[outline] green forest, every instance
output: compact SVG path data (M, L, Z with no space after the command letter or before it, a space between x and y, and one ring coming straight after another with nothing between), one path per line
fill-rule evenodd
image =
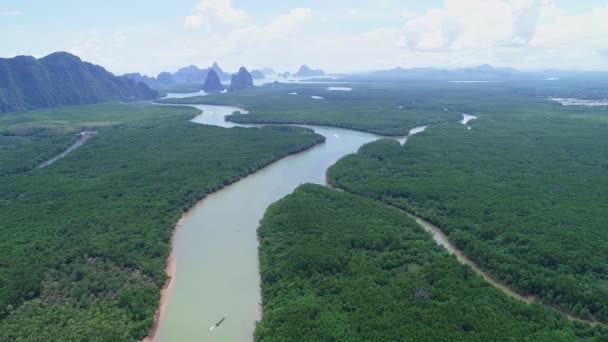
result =
M3 139L15 153L22 153L29 161L6 169L0 183L0 284L0 341L137 341L149 332L165 279L165 263L170 250L170 238L174 226L181 215L206 195L289 154L301 151L323 141L323 137L305 129L291 128L223 128L194 124L186 121L198 112L192 109L163 106L120 105L116 104L65 108L12 114L0 117L3 132L21 129L26 133L30 128L34 136L23 133L19 140ZM68 145L73 133L84 128L98 128L100 132L79 149L46 168L30 169L38 162ZM0 154L1 166L7 161L16 162L10 151ZM43 131L58 140L39 139L35 134ZM53 141L67 142L58 147ZM15 174L17 167L26 167ZM62 140L62 133L70 137Z
M256 340L261 341L550 341L601 340L603 329L568 320L556 311L540 305L529 305L508 297L490 285L436 244L428 234L403 212L374 200L308 183L268 208L258 231L264 314L256 329Z
M452 84L445 82L366 82L347 84L353 92L330 92L324 85L312 84L268 85L245 93L184 99L179 102L239 105L250 110L251 114L235 114L229 119L240 122L311 123L358 129L387 135L402 134L415 124L439 122L401 148L394 140L379 141L363 147L357 155L346 157L330 170L328 176L332 183L349 191L379 199L422 216L443 229L455 245L496 278L515 288L520 293L536 297L539 301L586 320L608 321L607 265L605 235L607 200L606 196L607 138L608 113L605 108L566 107L545 99L549 96L566 96L597 92L603 82L567 80L555 84L534 81L488 84ZM456 122L461 117L460 113L476 114L479 119L471 123L471 129ZM310 100L312 94L326 96L324 100ZM434 114L444 115L438 122ZM357 110L375 114L367 116Z
M451 84L444 82L347 83L352 92L327 91L324 84L273 84L239 93L175 99L171 102L237 105L251 112L229 116L230 121L270 124L263 128L222 128L188 123L198 110L184 107L110 103L12 113L0 116L0 213L0 248L0 341L135 341L148 334L166 276L164 269L172 230L179 217L201 198L283 157L325 141L309 129L271 124L284 123L330 125L392 136L406 135L413 126L432 124L402 147L395 139L381 139L338 161L328 172L328 181L346 193L307 184L269 208L259 230L263 304L263 317L256 330L257 341L379 340L422 341L486 340L541 341L606 340L606 329L568 320L559 310L587 320L608 321L608 248L606 244L608 194L608 110L564 106L538 97L585 92L579 87L541 88L534 81L508 84ZM416 214L439 226L456 246L496 279L546 305L528 305L505 296L434 243L431 237L394 206ZM37 170L36 165L67 148L85 128L100 131L82 147L48 167ZM459 123L463 112L478 115L467 127ZM323 100L311 100L312 95L324 96Z
M608 111L604 108L563 107L550 101L519 96L510 101L487 103L481 96L476 113L479 119L471 122L471 130L462 125L437 125L410 139L403 147L393 140L381 140L362 147L357 154L344 157L327 172L330 182L351 192L375 198L417 214L439 226L462 251L494 276L524 294L531 295L544 303L587 320L608 321L608 244L608 215Z
M462 118L458 113L445 111L443 106L435 102L432 98L425 95L425 89L435 89L438 85L418 86L411 84L367 83L353 83L339 86L352 87L352 91L326 91L328 85L310 84L271 84L249 90L245 92L193 97L178 99L166 99L158 101L163 103L232 105L249 109L249 114L234 114L226 118L231 121L241 123L284 124L305 124L331 126L364 131L383 135L398 136L408 135L410 128L427 124L458 121ZM323 100L315 100L310 96L323 96Z
M71 143L78 139L76 134L87 129L99 129L107 127L118 127L122 125L163 120L186 120L194 116L198 112L195 108L181 107L174 107L146 106L139 104L106 103L95 105L71 106L5 114L0 116L0 176L15 173L29 171L37 165L62 151Z

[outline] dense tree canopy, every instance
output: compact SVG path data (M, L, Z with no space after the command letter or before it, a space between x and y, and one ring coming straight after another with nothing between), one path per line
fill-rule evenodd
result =
M433 123L456 121L461 119L460 114L445 111L443 106L437 104L430 98L424 98L424 91L416 87L387 84L372 84L357 83L348 85L353 91L327 91L328 85L308 85L302 84L294 85L276 84L268 85L235 94L224 94L210 96L160 100L167 103L196 104L200 103L211 104L227 104L240 106L248 109L250 114L235 114L227 118L231 121L245 123L276 123L291 124L295 123L341 127L386 135L407 135L410 129L416 126ZM322 96L323 100L315 100L310 96Z
M264 314L256 329L256 340L263 341L549 341L595 340L602 336L601 330L567 320L565 316L540 305L529 305L510 298L484 281L434 242L431 237L402 212L373 200L315 185L305 185L269 208L259 227L263 307Z
M134 341L146 335L150 328L165 278L165 262L170 250L169 242L172 230L180 215L203 197L288 154L300 151L322 141L323 137L304 129L246 128L225 129L186 122L193 113L191 109L155 106L149 107L122 106L118 112L129 118L128 123L108 125L111 121L103 105L97 108L99 115L88 116L96 107L69 108L55 112L53 118L74 117L69 125L88 125L80 122L103 120L99 134L88 141L84 146L46 168L2 176L0 184L0 341Z
M536 296L543 302L583 318L608 321L608 290L605 285L608 280L608 197L608 113L606 109L568 108L543 100L519 98L509 102L491 104L480 99L479 107L483 109L470 130L461 125L438 125L409 140L405 148L390 140L379 141L362 147L358 154L345 157L329 170L331 182L349 191L379 199L421 215L442 228L453 242L481 266L522 293Z
M198 111L193 108L179 107L142 106L138 104L127 105L116 103L44 109L0 115L0 176L8 174L27 171L65 149L68 144L78 139L77 133L87 129L91 130L130 124L163 120L186 120L194 116Z

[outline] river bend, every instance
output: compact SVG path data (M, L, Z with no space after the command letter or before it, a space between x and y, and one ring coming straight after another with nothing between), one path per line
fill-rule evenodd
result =
M326 184L326 170L343 156L357 151L363 145L382 137L374 134L338 128L304 125L299 125L311 128L327 138L325 142L303 152L286 157L206 197L187 213L176 228L171 259L174 272L170 287L165 293L161 307L162 315L153 339L159 342L184 341L252 341L256 323L261 317L261 302L258 252L257 227L268 206L292 192L295 188L304 183ZM506 286L495 281L455 248L440 229L418 217L412 216L426 231L430 232L437 243L443 246L462 263L468 265L490 283L510 296L528 302L532 300L516 293ZM208 105L187 105L203 111L190 121L197 123L226 127L254 127L259 125L245 125L226 121L224 116L243 110L235 107ZM466 124L477 117L465 114L462 123ZM427 127L416 127L410 131L410 135L421 132ZM407 137L397 138L401 143L407 142ZM221 326L214 325L221 320Z

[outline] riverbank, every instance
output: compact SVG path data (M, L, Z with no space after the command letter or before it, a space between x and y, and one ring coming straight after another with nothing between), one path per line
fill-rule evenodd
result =
M530 305L507 296L458 261L433 240L416 222L401 211L369 198L306 183L271 206L267 211L258 230L261 243L259 250L263 283L264 315L256 330L255 341L322 341L338 336L341 340L388 341L490 341L499 339L540 341L559 340L595 340L603 334L603 330L569 321L559 313L539 305Z
M445 152L445 146L453 147L457 154L463 144L445 142L449 137L459 135L465 140L473 134L455 127L442 126L444 130L450 129L449 134L438 135L439 128L433 130L410 149L405 150L389 142L378 142L363 148L358 154L344 159L330 171L332 181L349 192L375 199L405 210L419 219L425 218L423 225L426 230L431 232L436 241L443 245L462 262L469 265L488 282L510 296L526 302L539 304L567 316L571 320L593 325L606 325L601 315L596 315L580 310L575 310L543 298L543 291L535 292L518 285L517 281L494 268L498 263L490 264L487 259L487 253L480 258L467 243L467 239L455 232L454 226L467 231L473 227L485 226L489 229L498 230L494 235L487 234L480 241L497 240L500 231L485 221L483 215L478 215L466 221L461 219L470 212L488 207L470 201L470 209L463 206L435 208L428 210L422 203L436 201L440 198L454 206L454 201L450 202L445 199L461 192L471 186L477 186L477 177L485 180L474 160L469 163L470 167L459 165L458 174L476 175L466 178L452 177L457 180L468 179L458 187L451 186L444 176L443 182L447 185L442 192L437 189L439 181L429 182L427 176L435 169L443 170L449 166L454 173L454 166L438 164L447 155L454 155ZM420 163L430 152L438 151L435 163ZM523 191L519 190L504 194L520 196ZM500 211L504 213L513 213L513 206ZM557 258L564 258L561 254L568 251L551 254ZM432 145L437 150L421 149L421 147ZM415 198L413 189L424 195ZM448 242L446 231L453 240ZM588 291L576 293L589 295ZM486 126L487 120L479 123ZM488 134L489 139L493 139L494 135ZM499 203L492 197L492 203ZM455 225L450 226L450 218ZM502 251L498 247L492 251ZM430 186L435 192L428 191ZM496 192L489 191L494 197ZM410 170L408 175L404 170ZM490 212L498 210L491 208ZM464 172L459 169L469 170Z
M430 234L435 242L444 248L458 260L461 264L469 266L476 274L480 276L488 283L510 297L519 300L528 304L538 304L555 311L567 317L569 320L589 324L593 326L601 325L605 326L606 324L594 319L592 320L582 319L543 303L536 296L520 294L507 284L496 279L489 271L482 268L469 258L450 241L448 236L444 233L442 229L414 213L408 211L404 209L387 203L377 199L375 199L379 202L384 204L389 207L399 210L409 217L415 220L417 224ZM335 184L328 184L328 187L336 191L354 194L343 188ZM367 196L359 195L365 197Z
M262 166L247 176L210 194L192 208L172 244L173 261L180 274L174 277L160 323L155 334L155 341L197 341L209 339L230 341L237 340L250 340L255 328L255 323L261 316L259 284L258 243L256 231L260 220L268 206L291 192L300 184L310 182L325 184L325 170L342 156L355 152L363 144L379 139L377 135L330 127L315 128L315 132L323 137L325 142L282 158L269 165ZM221 127L233 127L237 125L219 119L219 115L230 114L230 108L213 107L206 110L192 122L206 124L212 123ZM211 326L225 315L229 319L215 330L203 329L200 326ZM194 106L200 110L206 106Z
M159 306L154 315L154 319L152 327L148 336L147 336L139 342L154 342L161 321L165 313L170 292L176 276L176 268L173 254L172 253L167 257L166 264L166 270L167 279L163 287L160 292ZM181 226L187 214L186 212L178 221L174 228L172 233L171 244L172 245L178 230Z

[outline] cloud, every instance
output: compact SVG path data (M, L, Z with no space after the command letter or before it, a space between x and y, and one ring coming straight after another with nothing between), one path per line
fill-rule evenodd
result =
M400 39L398 44L401 49L394 63L404 66L462 66L489 63L499 65L510 65L521 68L567 67L572 68L607 68L606 49L608 42L608 4L585 12L574 14L563 11L553 0L445 0L441 5L429 9L422 13L410 15L399 30ZM392 39L379 40L387 46L375 48L389 52ZM390 11L395 12L401 8L397 5Z
M191 14L185 17L184 22L184 26L190 28L198 28L205 24L210 26L216 23L227 25L241 25L250 18L245 12L237 9L232 6L231 0L200 0L193 10Z
M16 17L21 15L22 13L21 11L17 10L0 10L0 16L5 16Z
M291 34L296 28L310 19L312 15L312 10L308 8L297 8L291 10L285 14L279 15L271 19L267 24L259 26L258 25L254 25L239 29L234 32L234 36L238 39L255 41L256 42L267 42L285 37Z
M141 72L149 74L155 74L161 71L174 71L181 67L192 64L204 67L216 60L227 70L238 70L238 66L259 67L271 64L275 66L282 64L275 62L277 58L283 59L288 50L299 44L298 40L306 35L301 32L313 17L313 11L308 8L294 8L260 23L248 23L235 27L214 25L204 32L180 27L179 39L174 39L177 35L166 27L161 31L154 24L147 27L121 27L109 32L92 30L72 33L71 38L61 49L75 53L84 59L103 66L114 72L120 73L131 72ZM165 41L164 49L158 49L158 41ZM155 39L148 39L153 31ZM297 34L298 39L292 39Z
M366 7L356 7L340 8L333 13L334 16L342 16L353 19L362 20L385 20L395 18L407 19L413 17L414 13L408 9L401 6L393 8L387 7L387 4L379 3Z
M547 0L487 0L482 2L477 0L446 0L442 7L429 10L423 15L411 19L405 24L404 33L407 48L413 50L442 52L448 49L456 49L480 47L485 48L503 46L524 46L529 44L535 36L544 8L552 4Z
M404 29L404 34L407 47L412 50L429 51L444 51L448 49L459 49L474 46L490 46L502 41L509 41L512 34L513 12L508 2L500 0L489 0L481 2L476 0L446 0L443 7L429 10L423 15L408 20Z
M540 16L543 8L546 4L539 0L525 1L519 1L512 2L513 14L513 33L511 39L511 43L514 45L527 45L534 37L536 33L536 29L539 22Z
M198 3L189 14L195 17L185 29L182 23L183 16L176 18L175 26L137 25L75 35L60 48L53 44L53 49L64 49L75 52L84 58L118 72L136 71L154 74L164 70L174 70L185 65L194 64L205 66L217 59L227 70L237 70L239 66L256 67L271 66L277 69L294 71L299 65L305 63L331 72L354 71L392 68L399 65L405 67L434 66L460 67L487 63L499 66L511 66L523 69L559 68L608 69L608 5L573 14L562 9L551 0L447 0L423 12L408 11L401 1L395 1L354 8L296 8L276 13L269 19L263 20L234 7L229 0L217 1L205 0ZM164 49L158 49L158 41L165 41ZM58 41L57 36L48 41Z
M126 46L129 40L129 38L125 32L119 31L115 31L112 36L112 44L114 48L120 48Z
M219 36L218 39L221 39L220 47L216 52L216 57L213 59L218 59L222 62L227 62L233 65L242 65L245 63L249 65L265 66L269 64L269 59L278 58L289 59L290 50L293 50L294 45L299 45L306 35L298 35L298 39L290 39L295 35L311 20L313 12L308 8L295 8L286 13L278 15L263 24L257 25L251 25L244 27L235 29L225 37ZM270 58L267 56L274 56Z

